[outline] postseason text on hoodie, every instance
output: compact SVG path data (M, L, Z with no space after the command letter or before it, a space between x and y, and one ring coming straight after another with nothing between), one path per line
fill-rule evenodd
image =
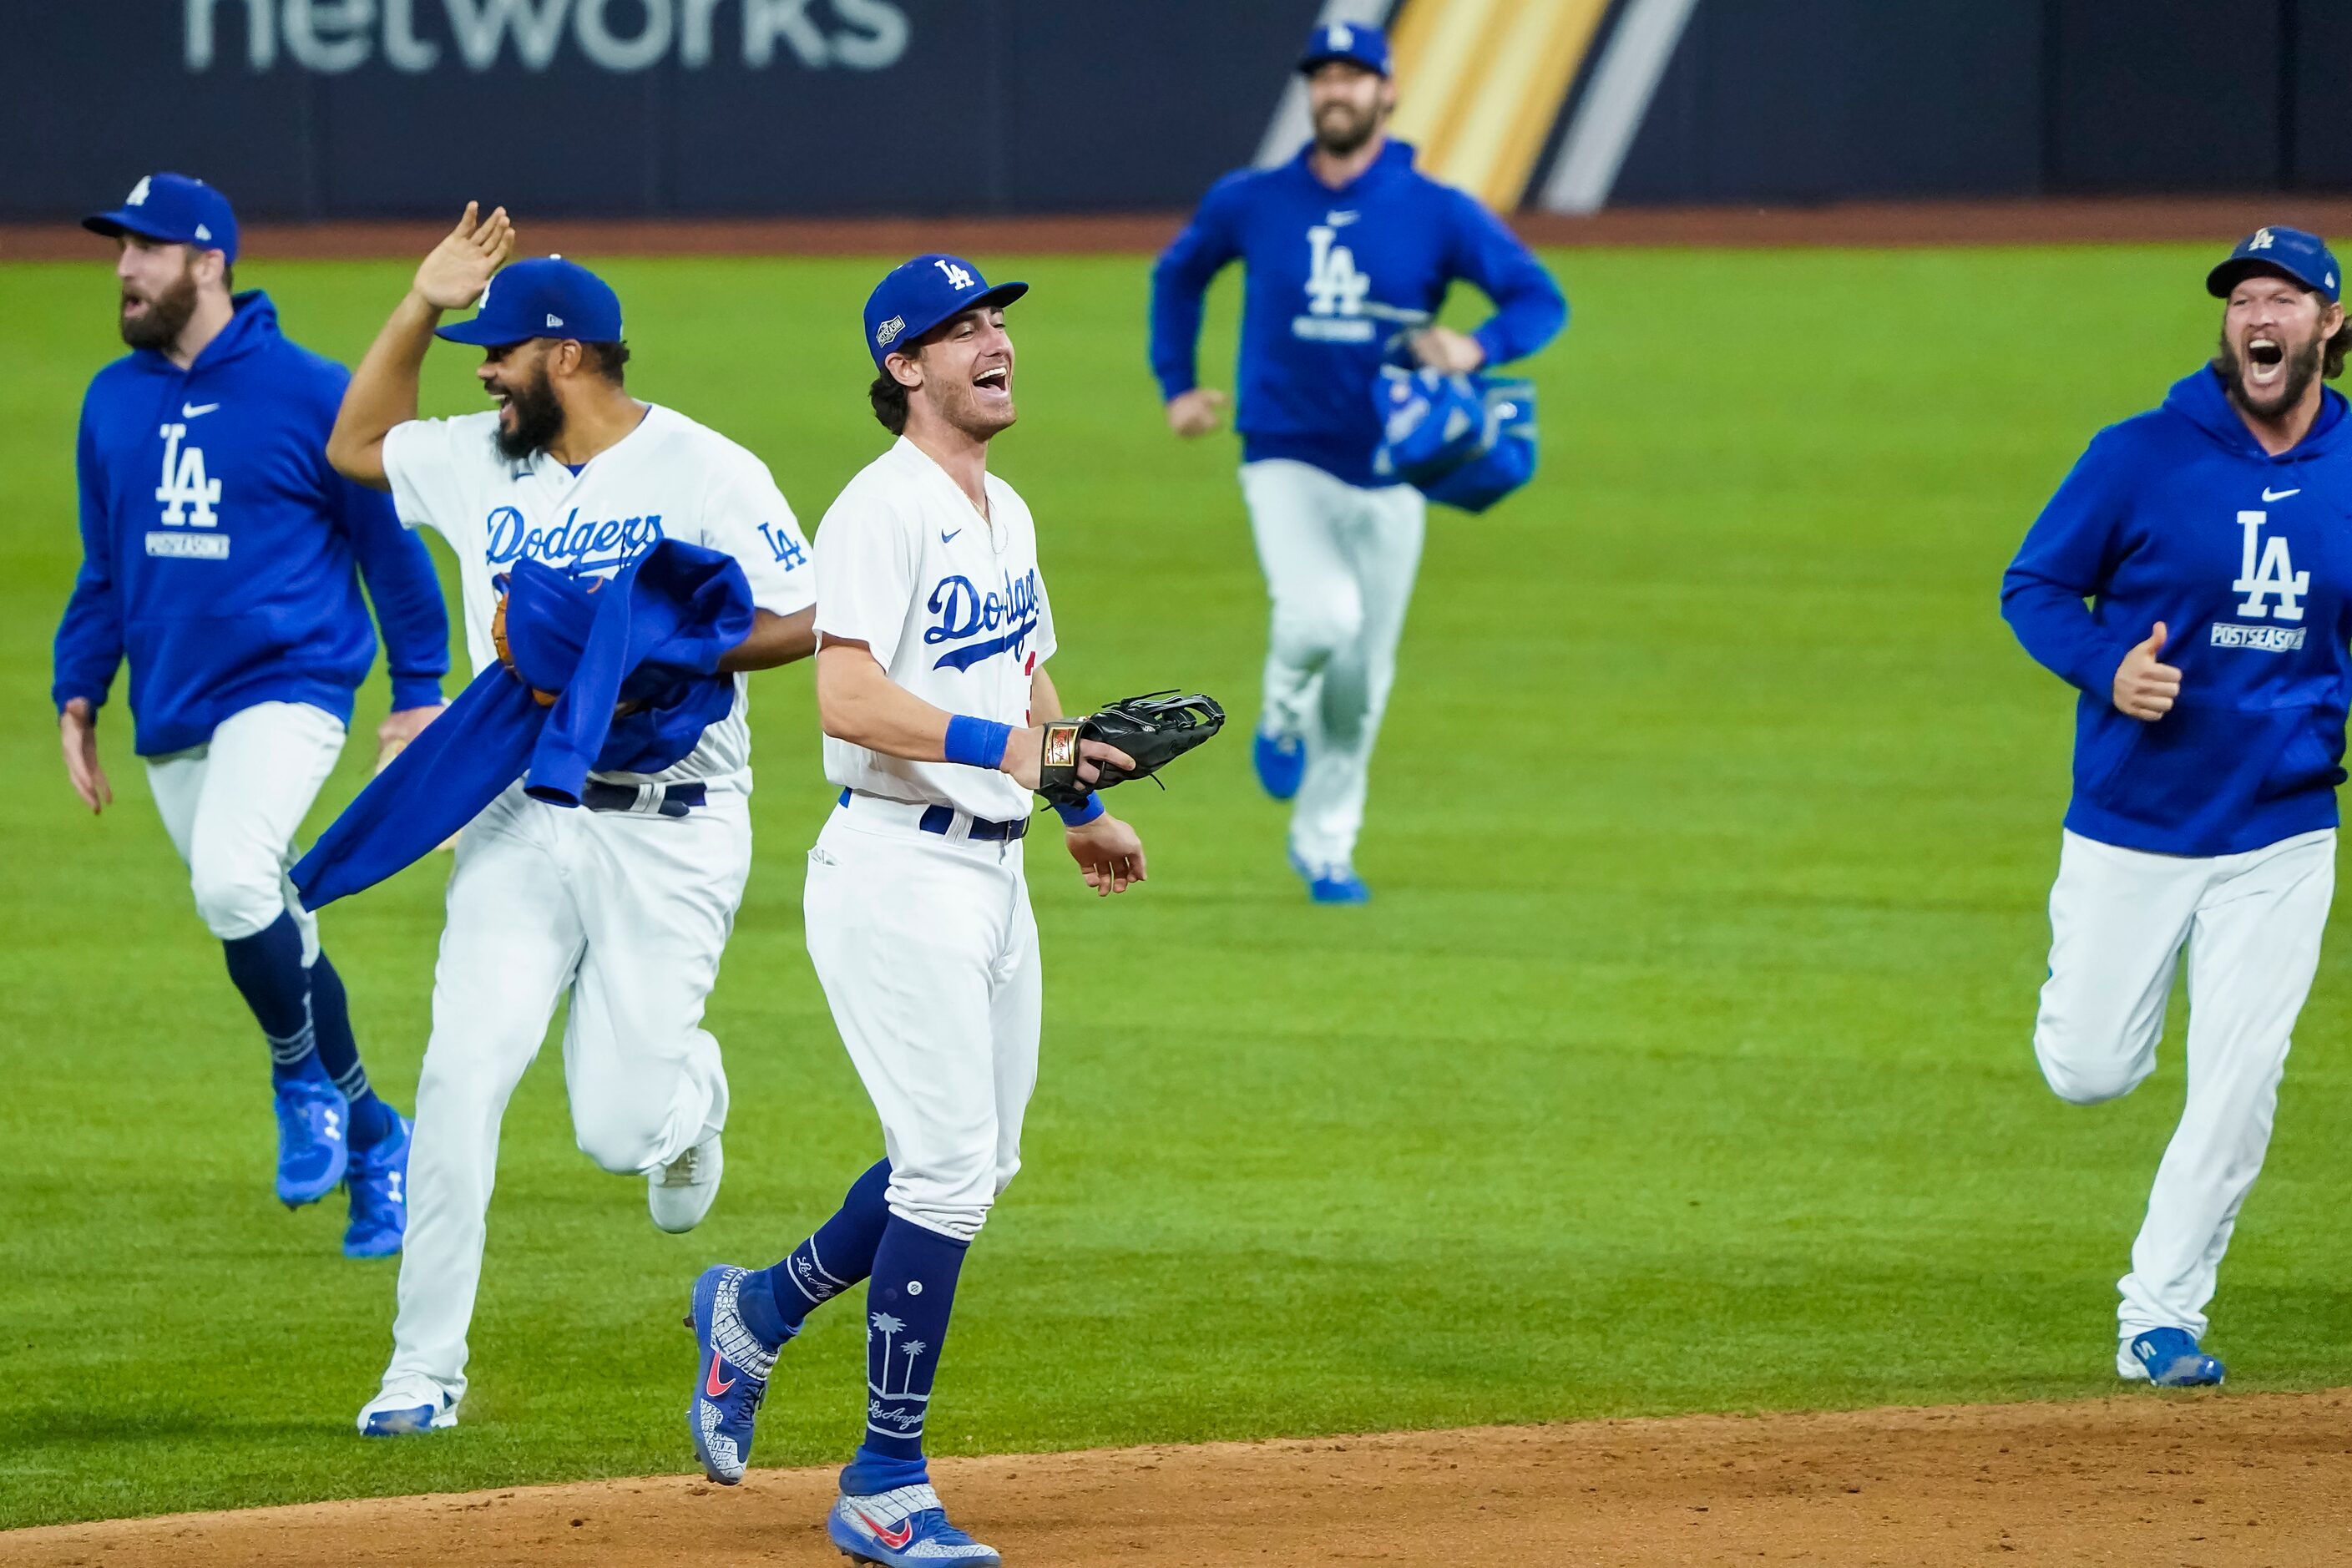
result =
M2207 367L2175 384L2162 406L2100 432L2034 523L2003 580L2003 614L2028 653L2079 689L2069 830L2102 843L2154 853L2203 858L2244 852L2336 824L2352 666L2352 430L2344 396L2327 389L2310 434L2290 451L2272 458L2248 431L2217 373ZM2177 704L2157 721L2136 721L2114 707L2111 685L2124 656L2162 621L2168 630L2160 659L2182 671Z
M100 371L85 396L77 444L83 563L56 637L52 698L60 710L75 697L100 706L126 654L138 754L153 757L206 743L218 722L262 701L307 702L347 721L377 648L357 576L363 572L385 635L395 710L436 704L448 662L446 614L428 552L397 521L389 497L343 479L323 455L349 374L340 366L286 340L266 295L238 294L231 321L184 372L156 350L140 349Z

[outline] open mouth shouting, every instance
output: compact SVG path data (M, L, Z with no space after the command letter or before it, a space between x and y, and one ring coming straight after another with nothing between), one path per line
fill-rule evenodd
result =
M1009 365L1000 364L981 371L973 376L972 383L975 392L983 403L1009 403L1011 396L1011 369Z
M2248 339L2243 358L2245 382L2251 390L2265 393L2277 389L2284 378L2287 356L2283 343L2273 335L2258 333Z

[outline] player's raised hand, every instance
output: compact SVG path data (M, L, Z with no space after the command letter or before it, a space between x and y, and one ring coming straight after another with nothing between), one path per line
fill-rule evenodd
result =
M70 781L78 795L94 815L113 802L111 788L99 758L96 737L96 714L87 699L70 699L60 714L60 732L63 755Z
M1065 840L1088 887L1103 897L1124 891L1146 879L1146 860L1138 833L1129 825L1105 812L1089 824L1066 829Z
M2113 701L2116 709L2128 716L2148 722L2162 719L2174 706L2181 687L2181 670L2158 659L2168 636L2166 623L2157 622L2148 637L2131 648L2125 656L2113 679Z
M1168 423L1177 436L1189 439L1206 434L1216 428L1227 400L1226 394L1213 389L1197 387L1169 400L1166 409Z
M419 266L414 283L415 292L438 310L469 308L479 299L495 273L514 254L516 229L501 205L486 218L478 216L478 204L470 201L457 223Z

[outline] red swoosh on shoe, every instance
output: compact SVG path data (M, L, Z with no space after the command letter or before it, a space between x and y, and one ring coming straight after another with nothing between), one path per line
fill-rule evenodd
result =
M719 1378L719 1370L722 1363L719 1356L714 1354L711 1359L704 1389L705 1395L714 1400L723 1397L736 1384L737 1379L730 1379L722 1383Z
M853 1507L853 1510L875 1535L881 1544L894 1551L904 1549L911 1539L914 1530L911 1520L905 1521L895 1531L886 1528L863 1510Z

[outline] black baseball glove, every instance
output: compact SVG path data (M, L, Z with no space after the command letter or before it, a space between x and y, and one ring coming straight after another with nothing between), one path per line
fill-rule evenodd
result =
M1203 694L1181 695L1171 690L1120 699L1085 717L1053 720L1045 723L1038 793L1056 806L1082 803L1094 791L1150 774L1216 734L1225 719L1222 706ZM1091 785L1079 781L1080 742L1091 740L1114 746L1136 762L1132 772L1098 762L1099 776Z

